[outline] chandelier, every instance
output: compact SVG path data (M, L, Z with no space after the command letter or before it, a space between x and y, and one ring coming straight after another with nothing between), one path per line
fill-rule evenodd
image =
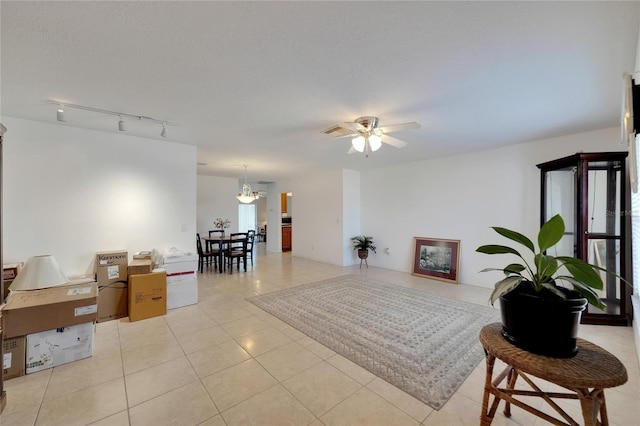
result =
M252 202L258 198L257 193L251 191L251 186L247 182L247 177L246 172L247 166L245 163L244 167L245 171L245 181L242 188L242 193L235 197L242 203L247 204Z

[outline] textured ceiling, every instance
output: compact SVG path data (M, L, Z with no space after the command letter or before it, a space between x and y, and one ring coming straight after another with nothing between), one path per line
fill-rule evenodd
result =
M274 181L297 176L318 168L368 169L614 126L619 123L623 71L633 71L639 28L640 2L153 2L14 2L2 0L1 5L1 111L3 115L55 123L55 106L45 102L49 99L152 117L177 123L178 127L169 127L167 140L198 146L198 173L242 178L244 164L248 164L249 181ZM330 126L365 115L379 116L381 125L417 121L423 128L392 134L410 144L400 150L387 145L367 158L360 154L347 155L349 139L330 140L321 132ZM67 109L67 125L117 132L117 117ZM128 123L128 134L159 139L160 125L142 121Z

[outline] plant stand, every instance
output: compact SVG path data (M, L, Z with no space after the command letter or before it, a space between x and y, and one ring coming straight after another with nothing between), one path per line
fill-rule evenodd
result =
M360 259L360 269L361 269L363 261L364 261L367 269L368 267L367 259L369 254L368 250L358 250L358 256Z
M604 389L621 385L627 381L627 373L625 367L616 357L600 347L583 339L578 339L579 352L574 358L554 358L533 354L511 345L501 336L501 323L486 325L480 332L480 341L486 353L486 376L480 424L486 426L491 424L501 399L505 401L504 416L510 417L512 404L551 423L559 425L578 425L577 421L571 418L553 399L568 399L579 400L585 426L609 425L604 394ZM558 419L524 402L528 398L542 398L563 418ZM569 390L571 392L544 392L528 375L534 376ZM496 358L507 364L505 370L494 378L492 374ZM520 377L533 390L526 390L516 386L516 381ZM506 386L501 384L506 378ZM490 406L490 395L493 399Z

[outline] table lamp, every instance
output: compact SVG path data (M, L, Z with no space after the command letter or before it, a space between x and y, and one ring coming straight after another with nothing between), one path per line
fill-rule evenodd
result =
M69 281L65 274L63 273L53 255L41 255L29 258L24 266L10 285L9 290L13 291L18 290L31 290L57 286L67 284Z

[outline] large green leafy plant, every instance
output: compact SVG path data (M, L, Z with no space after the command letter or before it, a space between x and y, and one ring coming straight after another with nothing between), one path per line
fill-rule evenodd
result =
M375 254L376 250L376 247L373 242L373 238L370 236L361 235L357 236L351 238L352 242L353 242L354 250L372 250Z
M603 289L603 283L598 270L605 271L605 269L590 264L582 260L566 256L552 256L546 252L560 241L565 232L565 224L560 215L555 215L540 228L538 235L538 252L531 240L518 232L499 227L492 227L498 234L522 245L533 253L533 263L529 263L516 249L503 245L484 245L477 248L477 252L488 254L510 254L518 256L524 263L511 263L502 269L492 268L483 269L482 272L491 271L501 271L505 273L505 278L497 282L490 298L492 304L501 297L512 291L525 282L529 282L537 294L545 289L562 298L566 298L566 294L559 289L561 281L570 284L577 293L587 299L589 303L600 309L604 309L606 305L602 302L595 291Z

